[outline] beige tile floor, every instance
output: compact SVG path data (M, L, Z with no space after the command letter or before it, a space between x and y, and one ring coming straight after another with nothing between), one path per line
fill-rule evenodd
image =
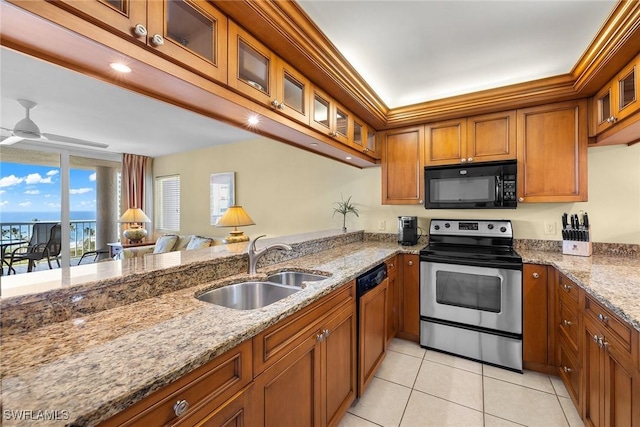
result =
M433 351L427 351L415 343L393 338L383 362L362 398L355 402L341 422L339 427L373 427L377 426L434 427L458 426L463 427L533 426L548 427L583 427L583 423L559 378L529 371L520 374Z

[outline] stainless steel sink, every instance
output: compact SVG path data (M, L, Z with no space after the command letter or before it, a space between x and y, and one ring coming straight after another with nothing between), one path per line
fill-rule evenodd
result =
M264 307L280 300L301 290L299 287L288 286L276 283L262 282L243 282L211 290L197 297L199 300L230 308L241 310L250 310Z
M267 281L270 282L279 283L284 285L300 287L303 282L312 281L317 281L327 279L327 276L301 272L293 271L284 271L277 273L273 274L267 277Z

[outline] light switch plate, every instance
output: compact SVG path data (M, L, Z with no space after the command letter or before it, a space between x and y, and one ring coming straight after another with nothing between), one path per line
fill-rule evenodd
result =
M386 228L386 222L385 220L381 220L380 222L379 220L379 231L384 231Z
M545 234L548 235L555 235L556 233L556 223L554 222L545 222L544 224L545 230Z

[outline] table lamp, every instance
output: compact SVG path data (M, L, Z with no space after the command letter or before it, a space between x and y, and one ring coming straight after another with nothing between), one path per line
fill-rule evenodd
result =
M138 223L147 223L151 221L140 208L130 208L119 218L118 223L127 223L129 224L128 228L123 231L123 237L129 240L130 243L140 243L147 235L147 230L141 227Z
M230 206L218 221L216 225L218 227L234 227L234 231L230 231L230 235L225 237L225 243L233 243L249 241L249 237L243 234L243 232L238 230L237 227L242 226L255 225L255 223L241 206Z

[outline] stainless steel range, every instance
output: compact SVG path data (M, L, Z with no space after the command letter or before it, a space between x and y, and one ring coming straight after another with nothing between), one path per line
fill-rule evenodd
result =
M457 220L433 219L430 224L429 243L420 253L420 342L423 347L453 354L522 372L522 259L513 249L513 234L511 222L507 220Z

